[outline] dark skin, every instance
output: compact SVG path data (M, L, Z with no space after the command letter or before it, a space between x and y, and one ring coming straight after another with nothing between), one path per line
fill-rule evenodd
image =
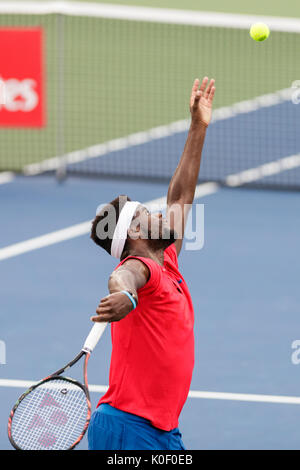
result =
M186 205L191 205L193 201L200 168L201 156L207 128L211 120L213 99L215 91L214 81L204 77L201 84L199 79L194 80L190 100L191 125L182 156L168 188L166 220L161 213L152 214L142 205L138 207L128 233L129 255L134 256L149 258L162 266L164 261L164 251L173 241L163 239L163 235L168 229L170 233L181 234L174 242L178 256L181 250L186 222L189 209ZM132 292L134 296L138 298L137 291L146 284L150 275L149 269L142 261L135 259L129 259L110 275L108 286L110 294L101 300L96 310L97 315L90 318L95 322L112 322L121 320L134 309L132 303L128 297L120 291L124 290ZM155 240L146 239L145 235L149 234L149 227L158 227L159 237Z

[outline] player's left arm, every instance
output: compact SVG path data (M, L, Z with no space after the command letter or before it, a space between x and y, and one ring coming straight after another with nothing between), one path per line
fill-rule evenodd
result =
M207 128L211 120L212 112L212 107L215 90L214 79L210 80L205 76L199 89L200 82L199 79L195 79L192 89L190 100L191 123L188 135L182 156L169 185L167 200L167 217L170 223L171 228L175 230L178 236L175 242L176 249L178 255L181 250L185 226L190 206L193 201L200 168L201 157Z

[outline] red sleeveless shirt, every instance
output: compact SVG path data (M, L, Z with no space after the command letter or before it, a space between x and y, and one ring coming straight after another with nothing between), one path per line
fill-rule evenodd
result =
M112 352L111 359L108 390L100 400L98 406L102 403L107 403L116 408L150 420L153 426L168 431L178 427L178 418L188 395L194 364L194 315L191 297L186 284L178 269L178 263L175 245L173 244L164 251L164 265L161 266L149 258L129 257L123 260L117 267L121 266L128 258L137 258L149 267L150 275L148 282L138 291L138 307L120 321L111 323Z

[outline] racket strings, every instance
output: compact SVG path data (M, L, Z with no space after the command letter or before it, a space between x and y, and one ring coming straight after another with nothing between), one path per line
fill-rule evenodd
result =
M12 422L12 436L14 441L21 449L32 450L57 450L70 448L75 442L81 434L84 428L88 417L89 409L85 393L81 387L75 383L64 379L53 379L40 385L31 391L20 403L15 411Z

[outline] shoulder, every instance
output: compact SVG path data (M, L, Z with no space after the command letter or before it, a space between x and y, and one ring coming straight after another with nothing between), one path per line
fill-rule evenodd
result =
M132 273L137 274L145 278L146 283L147 282L150 276L150 272L149 268L145 262L143 262L143 260L139 258L133 258L129 257L124 260L123 260L116 269L118 270L123 269L125 269L132 272Z
M132 272L135 277L139 277L140 279L144 279L144 283L140 289L148 293L155 291L159 285L161 280L161 267L150 258L129 256L122 261L117 267L116 270L122 269L122 268Z

